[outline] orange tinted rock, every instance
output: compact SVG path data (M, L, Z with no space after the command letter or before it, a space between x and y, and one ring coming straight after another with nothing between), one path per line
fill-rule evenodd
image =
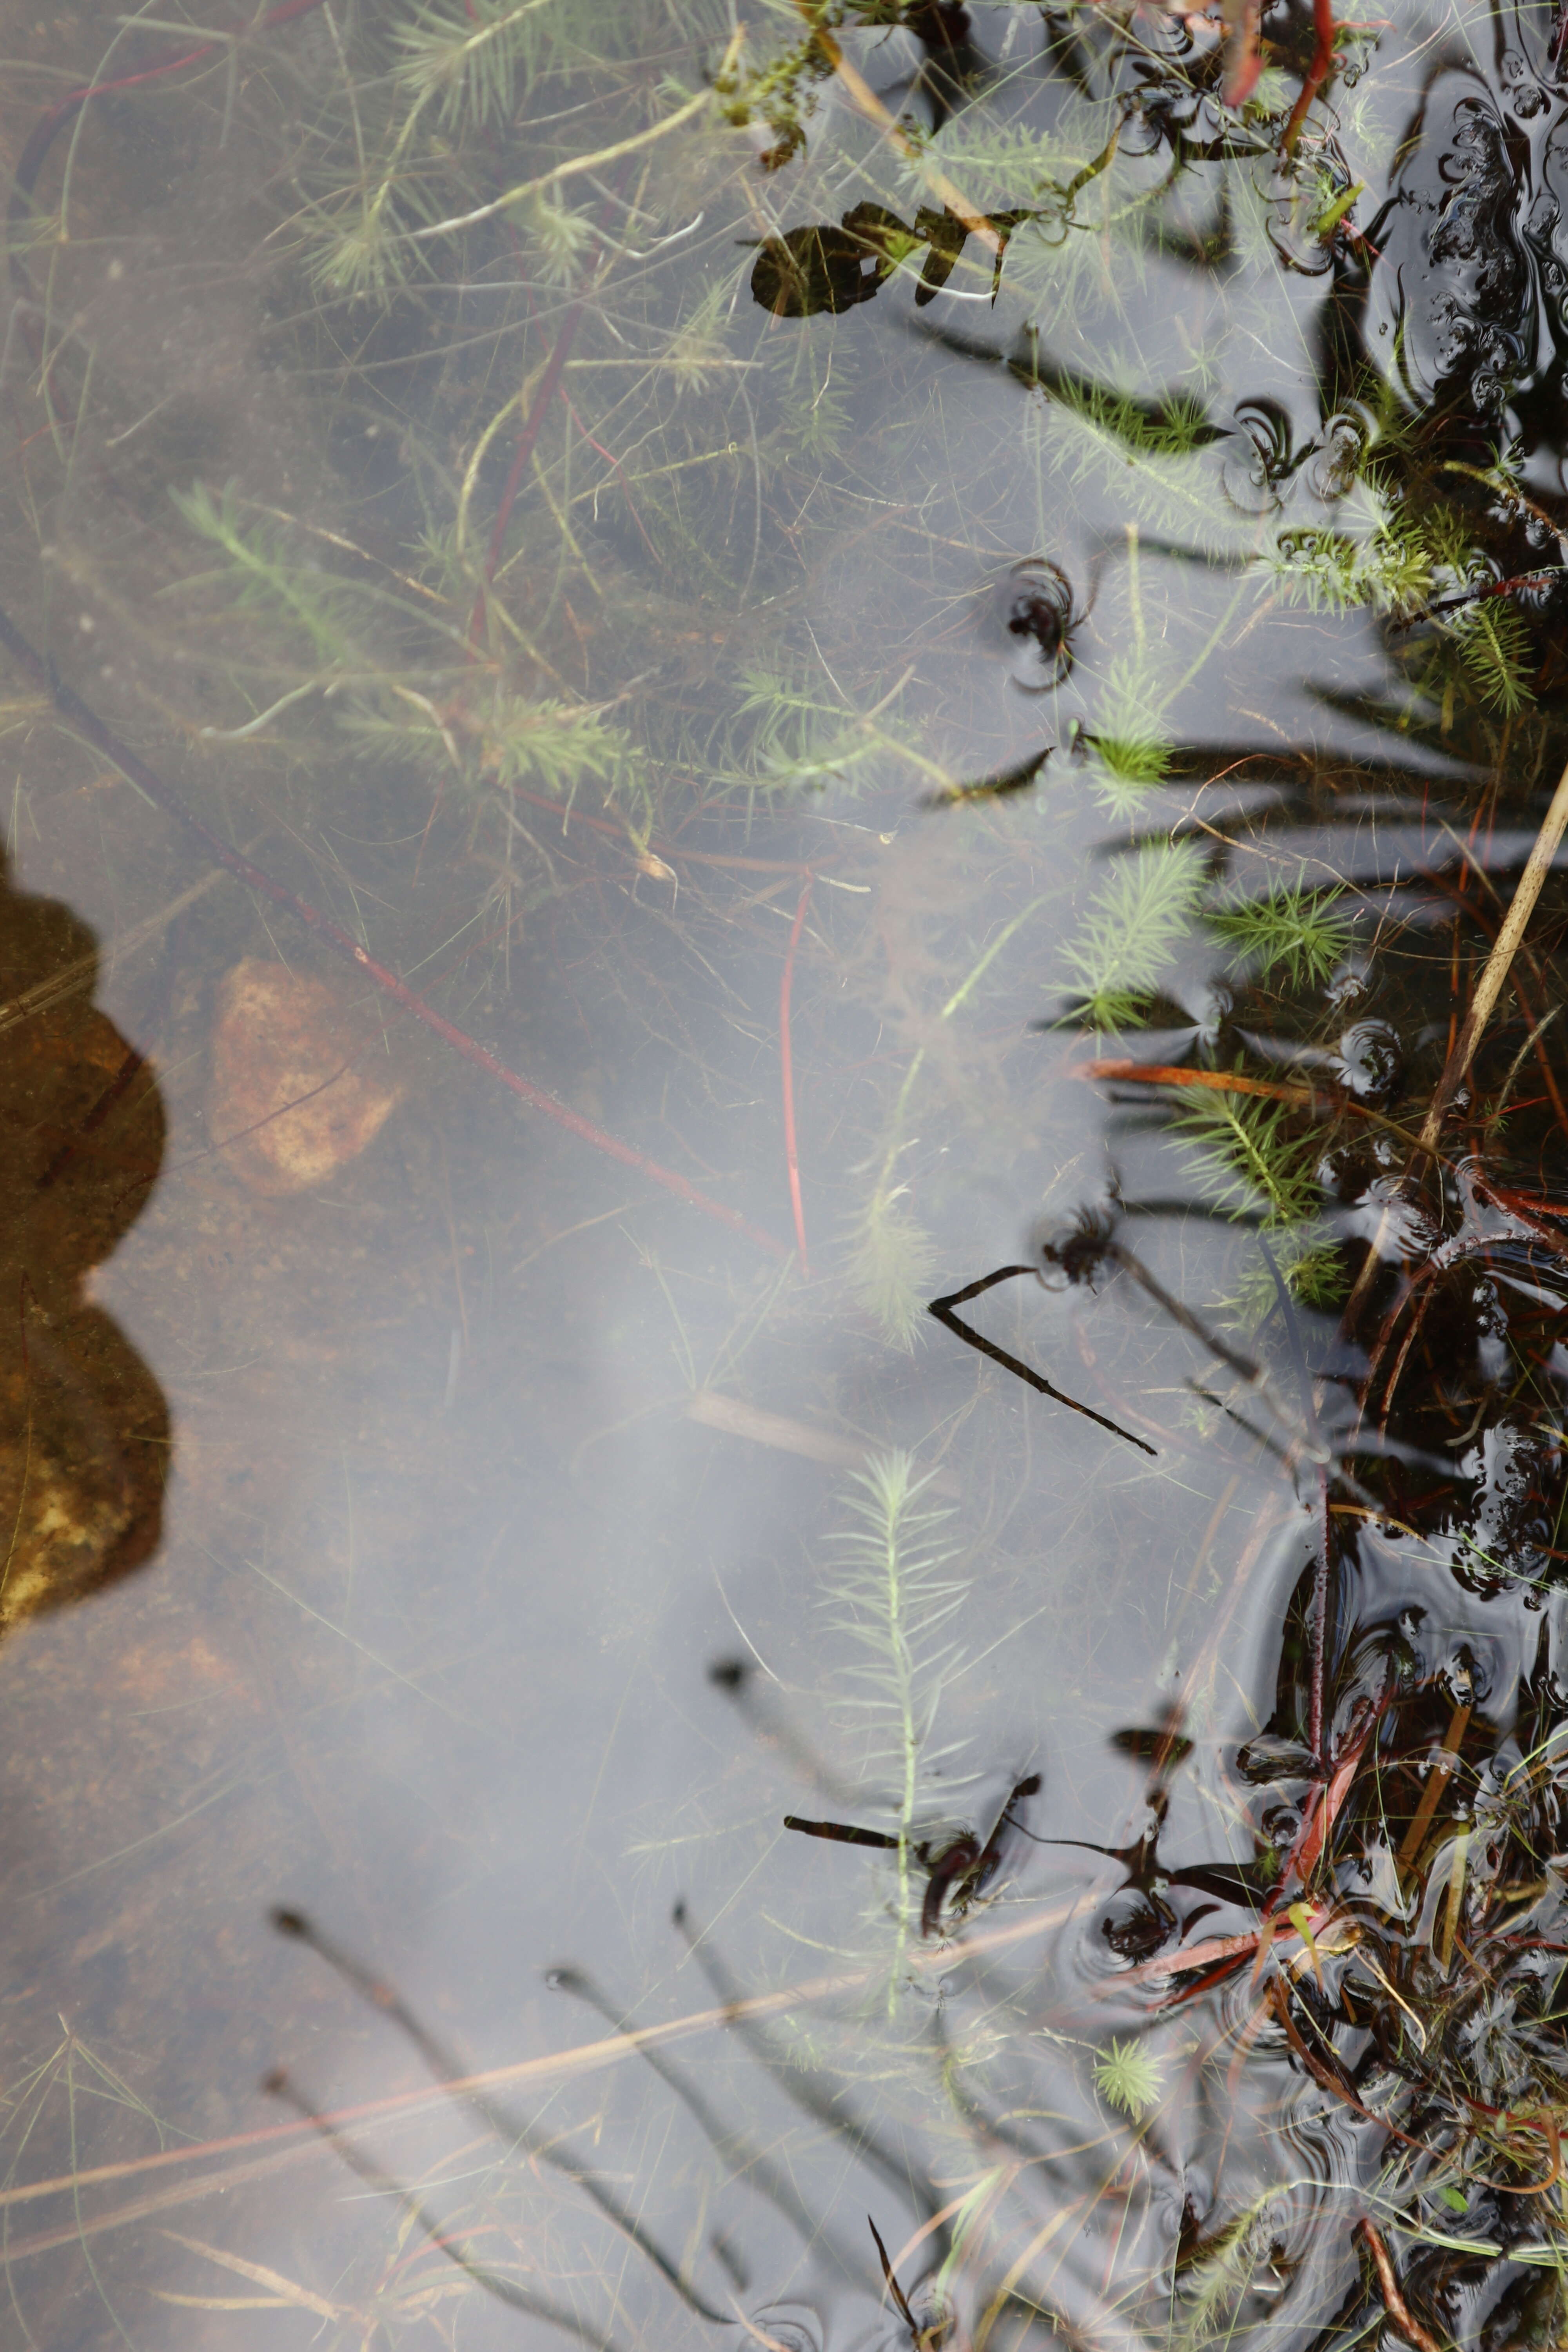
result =
M339 991L327 982L294 974L282 965L248 958L229 971L219 987L206 1116L209 1133L226 1165L256 1192L278 1196L309 1189L327 1181L373 1142L399 1098L399 1088L387 1076L379 1036L369 1042L349 1017Z

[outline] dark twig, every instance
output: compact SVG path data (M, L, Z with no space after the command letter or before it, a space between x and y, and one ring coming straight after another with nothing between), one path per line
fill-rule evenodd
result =
M900 1852L904 1841L897 1836L843 1823L810 1821L793 1816L784 1816L783 1825L785 1830L819 1839L881 1851Z
M1060 1403L1153 1457L1158 1450L1102 1414L1056 1389L1046 1378L963 1322L952 1310L1007 1278L1037 1274L1036 1266L1023 1265L1005 1266L950 1295L928 1304L928 1311L965 1343L999 1364L1041 1393Z
M748 2012L745 2000L710 1939L696 1927L683 1899L673 1906L672 1919L727 2013L723 2021L752 2053L793 2105L833 2133L855 2157L933 2225L938 2257L944 2259L951 2241L939 2219L943 2202L934 2184L879 2139L869 2125L855 2113L844 2096L841 2084L830 2092L819 2087L814 2070L781 2050Z
M1287 1979L1282 1976L1275 1979L1266 1999L1283 2026L1292 2051L1321 2086L1400 2143L1440 2163L1449 2152L1408 2133L1363 2104L1341 2071L1337 2060L1332 2066L1311 2052L1292 2018ZM1510 2181L1473 2172L1467 2175L1470 2186L1508 2197L1547 2195L1558 2187L1563 2171L1561 2134L1550 2109L1526 2116L1486 2105L1461 2092L1458 2095L1474 2116L1537 2133L1546 2143L1550 2161L1546 2171L1535 2180Z
M1036 782L1055 747L1048 745L1023 761L993 775L969 782L959 782L924 795L919 805L927 810L1006 797L1028 788Z
M362 2154L347 2137L301 2095L284 2071L278 2068L263 2079L261 2089L285 2101L373 2192L396 2200L411 2215L430 2243L484 2292L512 2308L570 2333L596 2352L616 2352L614 2339L599 2334L569 2312L531 2294L479 2263L408 2188Z
M1467 588L1390 620L1390 626L1394 632L1403 631L1483 602L1507 596L1526 588L1564 582L1568 577L1562 564L1535 570Z
M897 2278L881 2236L873 2219L868 2214L868 2221L879 2259L884 2280L897 2307L910 2330L911 2340L918 2347L921 2341L921 2330Z
M1316 1466L1321 1523L1315 1549L1310 1679L1309 1700L1309 1745L1319 1774L1326 1778L1329 1767L1323 1741L1330 1610L1332 1597L1331 1520L1328 1505L1328 1473L1325 1460L1320 1459ZM1290 1351L1303 1416L1316 1450L1322 1454L1323 1442L1299 1320L1292 1297L1277 1260L1262 1234L1256 1237L1274 1286Z
M849 2255L805 2204L784 2165L777 2164L742 2133L727 2125L683 2069L639 2037L642 2031L626 2012L611 2002L587 1972L568 1965L546 1969L544 1980L549 1987L586 2003L617 2032L626 2036L631 2046L680 2102L728 2168L730 2178L766 2198L796 2231L804 2243L826 2255L845 2276L858 2281L864 2278L864 2265Z
M696 2315L712 2325L734 2325L729 2315L712 2309L691 2287L677 2264L595 2171L477 2092L463 2093L464 2103L498 2139L551 2167L581 2189L608 2221L645 2257ZM416 2048L436 2081L446 2086L460 2079L457 2059L432 2036L393 1989L320 1932L306 1916L286 1906L274 1909L271 1922L279 1932L306 1944L372 2006L380 2010Z

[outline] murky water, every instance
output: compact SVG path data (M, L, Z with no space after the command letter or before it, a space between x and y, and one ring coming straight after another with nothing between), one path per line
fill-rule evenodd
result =
M1527 866L1562 769L1563 97L1547 12L1420 9L1342 29L1330 75L1300 10L1218 17L998 5L767 10L478 0L432 10L295 5L239 28L5 11L0 148L12 172L1 580L6 874L0 906L5 1965L0 1996L2 2341L25 2346L324 2344L952 2346L1551 2346L1562 2341L1563 1433L1562 825Z

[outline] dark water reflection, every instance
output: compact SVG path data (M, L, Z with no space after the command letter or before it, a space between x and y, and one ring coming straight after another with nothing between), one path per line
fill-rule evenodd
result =
M1355 2226L1388 2230L1415 2308L1486 2352L1557 2341L1547 2088L1561 2082L1562 1356L1560 879L1554 873L1428 1182L1418 1132L1559 770L1560 292L1546 20L1402 18L1345 74L1309 193L1273 179L1279 123L1237 126L1172 66L1218 56L1212 26L931 8L849 46L891 108L904 92L1007 239L1000 280L810 59L822 104L786 169L787 121L647 147L571 215L518 205L374 301L313 235L404 100L381 28L310 10L193 73L96 100L46 157L25 145L60 76L96 72L112 22L12 23L7 125L38 205L16 260L2 598L75 691L220 832L579 1123L536 1117L193 845L18 673L3 712L16 777L0 927L0 1116L7 1139L6 1577L4 1981L5 2343L438 2342L872 2345L1352 2343L1392 2325ZM496 101L464 157L469 205L567 142L622 130L626 87L715 61L726 26L595 27L608 63ZM1185 178L1136 240L1066 226L1111 105L1128 210L1179 163ZM1100 1058L1246 1080L1270 1127L1198 1129ZM1009 1281L966 1305L987 1361L925 1315L1047 1230L1074 1282ZM1269 971L1237 911L1335 885L1320 932ZM770 1253L595 1144L585 1125L749 1222ZM1062 150L1026 205L1003 169L1026 132ZM1300 80L1310 37L1270 13L1274 70ZM1440 633L1442 600L1501 617L1486 644ZM996 1350L1091 1408L1078 1416L1013 1378ZM798 1834L784 1817L868 1829L872 1844ZM405 231L458 205L433 180ZM1371 1244L1385 1270L1339 1319ZM868 2212L911 2308L886 2294Z

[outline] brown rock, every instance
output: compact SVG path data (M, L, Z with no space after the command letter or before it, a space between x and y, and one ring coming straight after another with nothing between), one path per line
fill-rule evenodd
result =
M157 1547L171 1437L167 1407L157 1382L110 1317L85 1295L86 1279L131 1227L157 1181L165 1139L162 1099L152 1068L91 1002L98 965L92 935L65 906L14 890L0 852L0 1638L22 1620L77 1601L146 1561Z
M255 1192L277 1196L304 1191L327 1181L372 1143L399 1099L400 1089L387 1076L379 1034L367 1041L350 1018L339 992L330 982L294 974L283 965L246 958L220 982L207 1104L207 1130L225 1164Z

